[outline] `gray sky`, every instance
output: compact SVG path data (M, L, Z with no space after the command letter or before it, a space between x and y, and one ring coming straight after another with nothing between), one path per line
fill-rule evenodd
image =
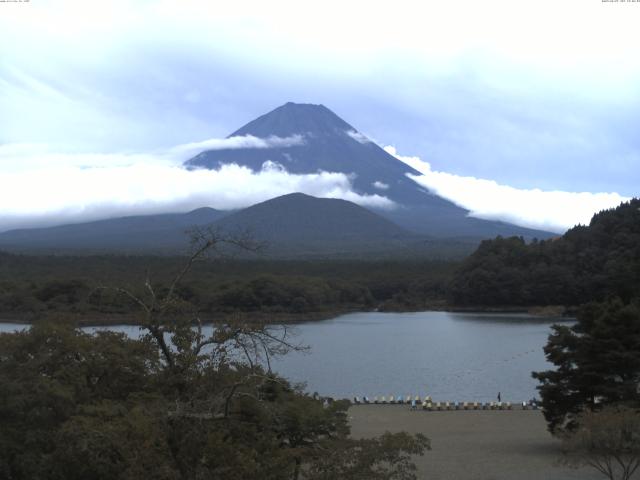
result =
M419 157L433 174L420 181L480 216L561 230L626 197L637 196L640 183L640 28L640 3L612 3L599 0L408 2L219 2L101 2L32 0L28 3L0 3L0 178L15 185L11 193L0 194L0 228L54 219L178 209L194 204L132 192L99 196L67 193L79 183L100 182L129 173L110 169L147 165L175 167L182 157L174 155L176 146L224 137L248 121L288 101L322 103L382 146L393 146L400 156ZM505 188L530 194L505 202ZM220 207L221 197L207 198L199 193L198 200ZM31 187L36 175L49 179L39 190ZM192 189L200 180L186 180L178 189ZM282 178L273 193L285 189ZM335 187L344 190L344 178ZM102 180L96 169L106 172Z

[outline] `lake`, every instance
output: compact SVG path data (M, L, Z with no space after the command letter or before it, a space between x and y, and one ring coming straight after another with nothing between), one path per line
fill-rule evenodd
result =
M542 348L546 343L552 322L572 324L572 320L543 318L520 314L450 313L446 312L387 313L372 312L347 314L325 321L299 324L294 327L296 341L312 347L309 353L293 353L272 362L273 369L295 382L307 381L307 391L340 398L358 396L421 395L429 394L436 400L461 401L492 401L500 391L503 401L521 402L537 395L535 380L531 378L531 371L548 369L552 366L546 362ZM138 333L138 327L116 326L111 328L135 337ZM0 324L0 331L11 331L25 326L13 324Z
M328 321L302 324L297 327L300 340L311 346L311 354L292 354L274 363L274 369L295 381L307 380L308 390L339 397L394 395L431 395L434 400L465 401L492 401L500 391L504 401L523 401L538 395L535 387L537 383L531 376L531 371L549 369L542 348L546 343L552 322L567 322L567 319L552 319L516 314L493 314L430 312L412 313L357 313L344 315Z

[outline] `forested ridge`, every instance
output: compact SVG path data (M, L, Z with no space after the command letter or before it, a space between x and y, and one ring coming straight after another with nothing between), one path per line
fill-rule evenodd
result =
M176 293L195 307L205 317L218 317L233 313L245 313L279 321L288 319L312 319L352 310L390 310L423 309L444 303L446 287L456 263L424 260L344 261L337 260L291 261L219 259L197 262ZM99 287L126 287L136 291L143 289L143 281L148 275L158 290L166 288L172 273L185 261L183 257L137 256L37 256L0 253L0 315L6 319L37 321L49 316L74 314L84 323L105 323L132 320L127 317L137 310L132 300Z
M483 241L477 250L463 262L456 272L450 286L449 299L454 305L485 305L490 306L513 305L578 305L615 296L626 302L640 294L640 199L634 199L615 208L595 214L588 226L577 225L560 237L542 241L533 241L528 244L520 237L501 238Z
M461 263L444 261L389 259L375 261L347 260L310 260L218 259L197 264L178 292L206 316L242 312L279 316L288 315L311 318L352 310L415 310L431 308L488 307L556 305L577 306L590 301L616 296L626 301L640 293L640 200L635 199L616 208L596 214L588 226L576 226L561 237L527 243L520 237L498 238L483 241L476 251ZM118 285L139 288L140 281L149 274L159 289L185 258L178 257L105 255L75 257L18 255L0 252L0 315L5 318L32 320L51 314L70 313L82 315L86 322L92 315L98 321L106 315L127 315L135 309L130 300L104 293L97 287Z
M589 225L573 228L561 238L551 242L541 242L523 247L512 241L498 239L493 245L509 245L497 257L513 266L518 264L522 277L512 284L512 293L522 301L579 305L575 325L554 325L544 350L548 361L556 367L550 370L534 372L533 376L539 381L539 390L549 430L563 438L568 451L581 454L587 463L609 478L619 478L613 474L618 466L621 471L620 478L628 478L640 465L640 452L638 412L640 407L640 259L640 200L634 199L615 208L595 214ZM556 287L554 292L552 275L547 286L534 284L556 271ZM484 245L486 252L492 245ZM615 459L616 468L610 468Z

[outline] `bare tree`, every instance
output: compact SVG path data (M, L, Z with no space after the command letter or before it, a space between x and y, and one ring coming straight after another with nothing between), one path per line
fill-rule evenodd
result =
M586 465L595 469L611 480L630 480L640 465L640 413L635 409L622 406L607 406L598 411L586 411L577 418L578 428L573 432L565 434L563 441L566 463L572 466L579 466Z
M199 228L191 231L191 251L184 264L166 288L160 290L153 286L148 274L144 282L143 293L137 293L125 288L109 288L127 297L137 305L142 313L141 328L145 333L143 339L156 345L166 372L175 379L176 397L176 411L199 416L227 416L231 402L235 396L257 396L256 392L264 382L278 382L277 378L271 374L271 358L296 350L305 350L306 348L294 342L291 329L284 325L273 325L263 322L249 322L239 315L229 315L224 320L213 324L210 333L206 334L198 311L178 295L179 286L196 263L206 258L232 255L235 251L256 252L263 248L247 233L227 235L210 228ZM191 398L185 400L180 398L185 382L194 375L205 375L207 369L217 371L232 369L244 372L240 380L228 385L218 385L216 396L210 389L204 396L207 406L198 405L190 391Z

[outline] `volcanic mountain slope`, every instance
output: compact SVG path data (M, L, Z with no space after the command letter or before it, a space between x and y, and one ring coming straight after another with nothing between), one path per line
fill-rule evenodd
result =
M318 198L300 193L294 193L272 199L233 213L214 223L213 227L228 234L244 236L247 231L252 238L266 244L261 256L269 258L362 258L360 259L414 257L431 258L461 258L475 249L475 242L436 239L408 231L376 213L348 201L337 199Z
M259 172L266 161L279 163L292 173L315 173L319 170L352 174L354 190L358 193L384 196L395 202L396 208L389 210L375 210L400 225L415 232L437 237L466 237L478 239L501 235L505 236L520 235L529 238L547 238L554 235L549 233L520 227L502 222L489 221L468 217L468 211L426 190L410 179L407 174L420 175L418 172L389 154L323 105L288 103L256 119L231 134L230 137L242 136L296 138L301 140L288 145L262 149L252 148L212 150L202 152L186 162L186 166L216 169L225 164L235 163Z
M213 150L203 152L185 163L189 166L204 167L214 169L224 164L235 163L259 171L265 162L270 161L279 163L292 173L315 173L319 170L334 172L355 173L354 187L362 193L383 195L407 205L423 203L425 195L418 185L406 177L407 173L419 175L415 170L390 155L324 106L320 105L288 103L260 117L234 132L229 137L249 135L260 138L278 137L285 138L301 136L301 142L288 146L263 149L252 148ZM435 197L429 200L444 206L447 202Z
M317 198L299 193L294 193L275 198L255 205L230 215L215 223L216 227L231 234L236 233L249 232L253 237L266 243L265 254L269 256L342 256L346 254L359 256L372 253L405 255L407 249L412 250L425 243L421 237L402 228L377 214L355 204L344 200Z
M51 227L14 230L0 234L0 248L15 251L33 251L58 252L76 251L135 252L146 251L155 253L164 251L172 253L185 248L188 242L187 230L195 226L208 225L223 217L226 213L210 208L199 208L192 212L125 217Z
M265 246L258 256L264 258L377 258L416 257L459 258L471 252L475 246L474 242L454 241L429 238L406 230L383 217L351 202L337 199L316 198L300 193L294 193L275 198L226 215L213 209L204 208L184 214L175 214L128 217L54 227L11 231L0 234L0 249L23 252L58 253L129 253L176 254L188 252L189 241L188 229L194 227L209 227L215 232L237 238L249 238ZM229 254L256 257L256 255L232 248Z

